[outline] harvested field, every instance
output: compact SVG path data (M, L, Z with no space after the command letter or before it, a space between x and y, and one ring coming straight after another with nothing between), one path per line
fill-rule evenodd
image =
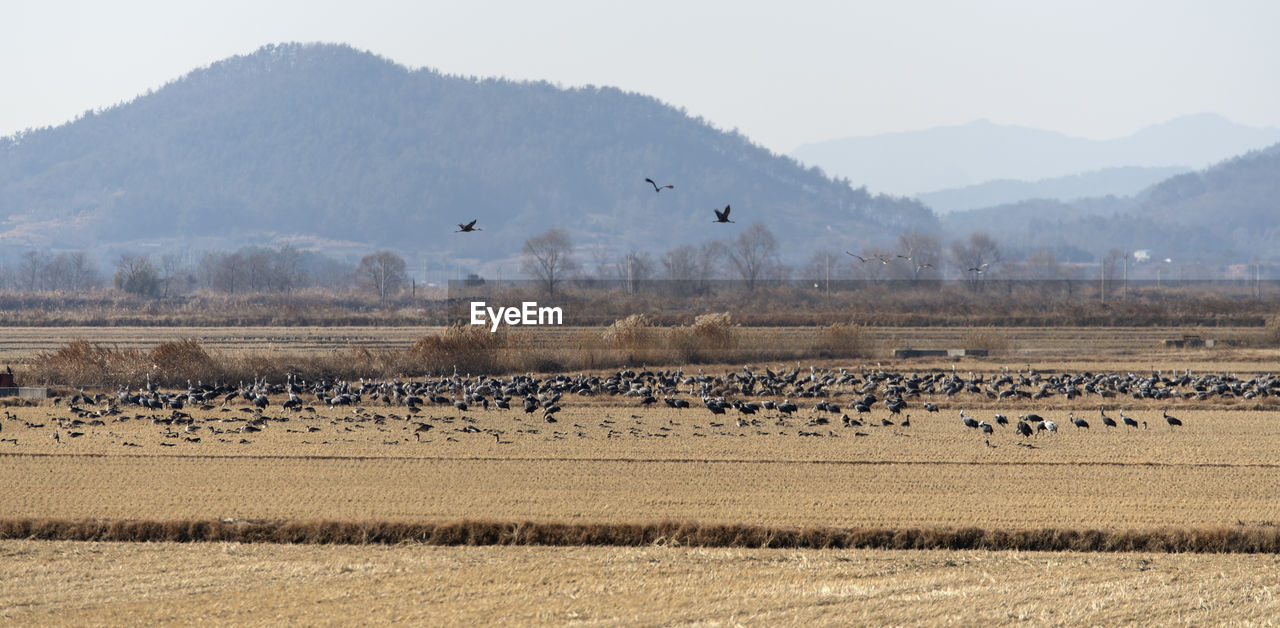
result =
M810 622L875 625L967 624L1172 625L1266 624L1280 613L1280 559L1273 555L1097 554L964 551L790 550L645 548L439 547L413 545L390 547L0 541L0 622L15 625L200 623L259 625L345 623L350 616L372 623L537 625L579 623L598 625L677 624L797 624Z
M1171 430L1154 409L1128 411L1150 429L1075 429L1060 410L1041 412L1062 423L1058 434L1023 438L1006 426L987 437L963 426L952 408L935 415L914 411L910 427L879 425L883 410L863 427L817 424L815 412L791 418L765 417L743 426L700 408L680 410L600 405L568 406L553 424L518 410L428 413L414 422L392 409L330 409L278 417L259 431L245 432L250 414L236 410L193 411L195 430L154 424L141 412L75 428L81 437L54 425L61 410L47 407L11 409L0 444L0 511L15 517L189 519L307 519L437 521L476 518L504 521L635 522L674 520L780 526L973 526L999 528L1144 528L1274 524L1280 521L1280 498L1270 488L1280 484L1280 423L1274 410L1178 410L1185 426ZM968 411L990 419L993 409ZM1096 416L1081 406L1079 416Z
M1272 551L1280 516L1280 420L1264 352L1212 352L1237 364L1198 398L1194 383L1156 382L1166 398L1054 395L1041 399L997 397L999 364L987 359L962 362L981 377L979 392L929 390L893 414L883 404L890 381L874 366L824 360L814 373L848 367L881 395L868 413L854 411L859 385L834 385L787 416L773 410L711 414L687 384L678 390L692 408L645 407L638 395L565 393L551 422L543 404L526 414L515 396L510 410L452 405L451 382L460 394L480 384L464 376L433 379L446 398L416 409L370 392L347 406L306 390L306 408L286 410L280 389L259 407L244 395L176 408L120 402L109 388L96 403L69 399L5 408L0 423L0 509L7 521L57 519L73 522L213 522L329 521L335 527L472 523L493 527L525 522L607 529L666 522L687 529L737 526L751 548L764 546L749 531L880 530L885 536L955 532L966 538L1007 538L1019 534L1085 539L1075 548L1125 549L1105 538L1192 539L1189 545L1155 542L1162 551ZM361 546L200 543L182 545L0 540L5 562L0 619L21 624L98 623L215 617L220 621L313 623L355 614L416 623L467 623L499 616L508 623L827 622L910 623L1038 621L1044 623L1253 621L1273 602L1275 558L1131 553L1097 554L923 550L901 551L651 547ZM1091 382L1131 380L1125 371L1180 373L1195 353L1155 350L1120 358L1057 357L1049 377L1079 359ZM989 435L961 424L960 410L987 422L1033 412L1058 423L1058 432L1025 437L997 424ZM761 402L734 384L740 365L703 368L713 395ZM44 578L92 582L98 587L80 597L26 584ZM1117 419L1121 408L1139 427L1104 428L1098 404ZM836 414L813 409L818 398L840 404ZM992 542L942 547L1029 547ZM1168 426L1160 410L1167 408L1183 425ZM1090 421L1088 430L1071 425L1071 415ZM952 378L950 364L939 364L939 377ZM919 361L901 371L928 371Z

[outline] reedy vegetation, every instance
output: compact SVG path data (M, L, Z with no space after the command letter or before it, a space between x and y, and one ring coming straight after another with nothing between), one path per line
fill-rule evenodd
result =
M347 347L320 355L300 355L267 350L242 353L212 352L193 339L160 343L150 350L119 348L77 339L56 350L39 354L28 365L19 367L20 379L34 384L103 387L138 386L147 379L160 386L183 387L190 381L249 381L260 377L282 382L289 373L307 380L377 378L449 374L453 373L496 374L605 368L641 364L678 364L790 359L813 357L859 358L869 356L875 347L861 326L836 324L822 328L812 343L797 345L780 341L748 346L739 343L740 332L727 313L701 315L688 325L657 327L644 315L629 316L600 332L585 330L554 347L535 342L531 335L507 332L491 333L481 326L454 325L419 339L406 350Z

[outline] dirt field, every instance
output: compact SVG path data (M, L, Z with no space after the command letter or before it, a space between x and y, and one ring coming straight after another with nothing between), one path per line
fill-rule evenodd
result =
M682 548L382 547L148 543L142 544L3 541L0 552L0 623L31 626L144 624L345 625L352 616L373 624L461 625L490 624L521 625L769 625L805 623L879 625L999 625L1031 622L1036 625L1176 625L1267 624L1280 614L1280 558L1270 555L1084 554L1030 552L686 549Z

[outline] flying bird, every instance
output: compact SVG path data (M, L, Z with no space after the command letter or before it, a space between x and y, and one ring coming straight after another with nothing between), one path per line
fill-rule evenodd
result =
M470 222L465 224L461 223L458 224L459 228L456 232L465 232L467 233L476 231L480 231L481 229L475 227L477 220L473 220Z
M643 179L654 187L655 193L659 193L663 189L674 189L674 185L670 184L659 186L655 181L650 178Z
M861 256L848 251L846 251L846 254L856 258L861 262L864 263L871 261L869 258L865 258Z
M723 223L732 223L735 221L729 220L730 205L726 205L723 211L712 209L715 213L717 219L712 222Z
M967 268L969 272L983 273L988 268L989 264L985 263L980 266Z

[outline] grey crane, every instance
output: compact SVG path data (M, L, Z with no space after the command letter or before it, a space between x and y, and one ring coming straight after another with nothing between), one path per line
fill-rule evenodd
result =
M674 189L674 185L671 184L659 185L651 178L644 178L645 181L653 186L655 193L660 193L664 189Z

